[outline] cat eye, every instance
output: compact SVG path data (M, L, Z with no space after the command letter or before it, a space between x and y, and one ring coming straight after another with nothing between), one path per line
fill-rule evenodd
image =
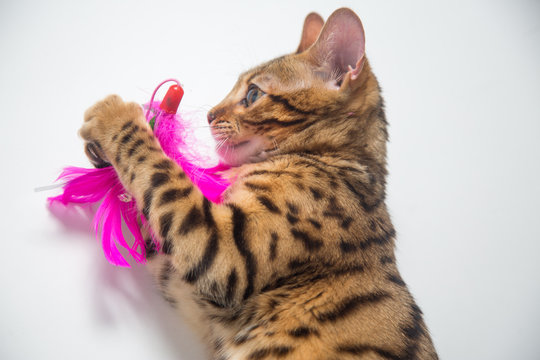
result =
M252 84L248 86L248 90L246 96L242 101L242 103L245 107L249 107L251 105L262 96L265 94L257 85Z

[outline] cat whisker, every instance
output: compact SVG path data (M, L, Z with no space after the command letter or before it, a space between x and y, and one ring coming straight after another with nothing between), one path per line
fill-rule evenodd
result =
M215 147L216 152L219 150L222 145L221 146L221 141L217 141L219 142L216 142Z
M227 158L228 152L229 152L231 148L228 146L225 148L225 153L224 158Z
M216 151L219 151L223 144L223 142L221 141L215 144L217 145L215 147Z
M228 139L229 138L227 138L223 139L219 140L219 141L216 145L216 151L219 151L224 145Z

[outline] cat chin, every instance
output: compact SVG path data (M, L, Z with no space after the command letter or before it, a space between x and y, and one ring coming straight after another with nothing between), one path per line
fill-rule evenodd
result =
M222 162L230 166L239 166L248 163L260 162L267 158L267 154L263 150L263 144L260 138L256 137L243 141L233 145L226 144L221 145L217 152Z

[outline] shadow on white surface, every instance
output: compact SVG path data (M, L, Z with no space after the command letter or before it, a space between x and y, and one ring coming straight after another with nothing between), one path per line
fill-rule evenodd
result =
M63 229L69 239L69 233L77 233L88 234L93 228L92 222L96 207L91 205L84 205L76 206L72 205L66 206L58 202L53 202L48 204L47 208L52 216L53 216L58 223L63 225Z
M58 202L53 202L47 207L50 213L62 227L61 231L63 241L73 241L76 237L84 241L89 240L98 250L99 256L91 262L89 272L91 277L86 285L90 287L91 291L90 306L89 310L97 326L112 329L118 329L124 327L126 317L131 316L146 327L152 329L157 337L167 344L168 349L182 359L200 359L204 347L201 342L184 323L182 319L160 295L157 287L143 264L137 264L123 249L119 249L131 265L131 269L115 266L105 261L99 243L96 239L93 228L93 219L97 205L71 205L65 206ZM77 233L84 236L75 236Z

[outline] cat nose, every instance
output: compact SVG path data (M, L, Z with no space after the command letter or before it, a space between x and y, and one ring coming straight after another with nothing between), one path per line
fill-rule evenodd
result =
M216 114L213 112L208 112L207 117L207 119L209 124L216 119Z

